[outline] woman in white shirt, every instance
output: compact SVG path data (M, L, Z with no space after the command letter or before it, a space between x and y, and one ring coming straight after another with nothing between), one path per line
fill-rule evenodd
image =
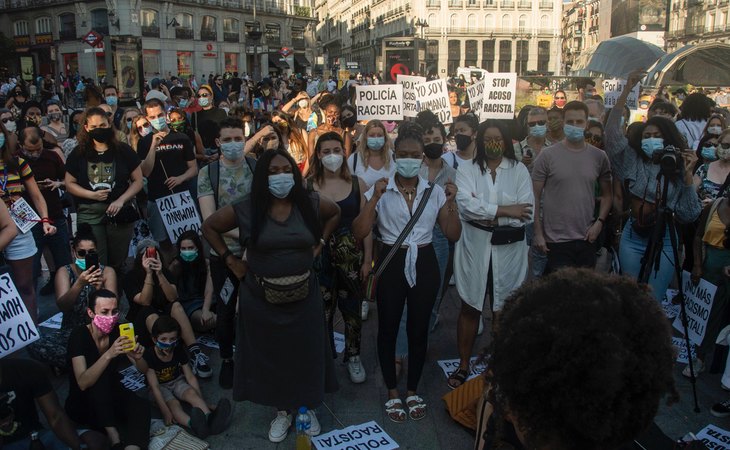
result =
M516 160L511 138L507 129L496 120L488 120L479 127L476 137L476 154L472 163L462 164L457 172L456 181L458 192L457 196L463 227L461 239L456 243L454 262L454 272L457 290L462 301L457 328L457 341L461 366L448 378L448 385L453 389L464 383L468 375L470 358L485 300L486 294L490 295L495 323L507 297L525 281L528 268L528 248L525 238L525 224L532 221L532 208L534 200L530 175L526 167Z
M395 165L392 160L392 151L391 142L385 127L381 121L377 120L370 120L361 134L357 144L357 151L352 153L349 157L347 162L350 172L362 180L369 189L376 181L382 178L390 178L395 172Z
M406 122L401 125L395 144L395 163L397 174L387 179L381 177L365 195L367 203L353 223L353 233L357 239L364 239L371 231L374 224L378 226L384 246L380 254L382 258L387 255L423 199L428 194L423 212L378 280L377 294L378 312L378 355L389 398L385 405L389 420L402 423L407 417L397 389L395 362L396 339L404 304L408 303L408 333L409 357L406 405L412 420L419 420L426 416L426 403L416 392L425 361L428 337L428 325L440 281L437 259L431 242L433 227L437 221L447 239L457 241L462 229L455 202L456 186L448 181L443 188L435 184L429 193L429 183L418 175L423 157L424 147L422 126L412 122Z

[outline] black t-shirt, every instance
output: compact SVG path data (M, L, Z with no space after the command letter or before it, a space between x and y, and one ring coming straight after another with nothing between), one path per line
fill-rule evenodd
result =
M149 200L153 201L171 194L188 190L188 186L185 182L170 191L164 183L170 177L180 176L188 170L187 162L195 160L194 146L189 137L183 133L171 131L168 135L163 138L156 150L155 164L152 171L147 178L148 183L147 187ZM150 150L153 134L149 134L140 140L138 144L138 152L140 159L144 160Z
M29 158L27 161L33 172L34 178L38 182L48 179L55 181L63 181L65 174L65 167L61 158L55 151L44 149L41 153L39 158L35 160ZM63 209L58 190L53 190L44 188L39 184L40 191L47 205L48 213L48 217L53 218L59 218L63 217ZM26 190L24 197L26 201L31 202L30 197Z
M228 117L225 111L217 107L214 107L208 110L202 110L192 114L191 119L192 128L198 132L201 138L204 148L216 148L215 140L218 136L220 123Z
M240 92L243 82L241 78L233 78L231 81L231 87L230 92L238 92L240 97Z
M54 391L46 369L41 363L29 359L11 358L0 359L0 423L4 422L9 414L13 416L9 423L17 422L17 429L8 436L0 435L0 448L6 444L30 437L31 432L42 429L39 419L35 399Z
M167 383L175 380L183 374L182 366L188 363L189 359L187 351L182 343L182 339L179 339L177 344L173 351L172 359L169 361L162 361L159 357L154 346L147 347L144 352L144 359L147 363L149 367L155 371L159 383Z
M93 190L112 189L106 203L110 203L120 197L129 187L132 172L140 165L140 158L127 144L119 143L116 151L108 151L102 154L94 152L90 157L85 156L79 146L75 148L66 161L66 171L76 179L78 184L83 188ZM97 201L84 198L76 197L77 203L86 204L97 203Z
M123 288L126 296L129 301L129 310L126 316L128 320L136 321L139 311L144 307L134 301L133 298L143 290L146 274L145 270L136 268L128 272L124 279L124 283ZM156 274L153 274L154 281L152 301L150 306L158 312L164 312L169 305L169 303L164 294L164 292L160 286ZM162 272L167 280L173 280L173 278L167 269L163 268Z

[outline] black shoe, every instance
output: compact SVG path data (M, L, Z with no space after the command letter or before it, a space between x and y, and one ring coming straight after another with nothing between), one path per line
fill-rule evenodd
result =
M48 282L39 290L39 294L44 296L47 295L53 294L55 291L55 287L54 283L55 273L51 273Z
M226 430L230 423L232 407L230 401L226 398L221 398L218 403L216 408L209 417L209 426L210 434L215 435L219 434Z
M232 389L233 385L234 369L234 364L232 360L227 361L223 360L221 366L219 377L219 384L222 389Z
M716 417L722 418L730 416L730 400L713 405L711 409L711 414Z
M207 419L204 412L199 408L195 407L191 409L190 418L190 428L195 436L201 439L205 439L209 436L210 432L208 424Z

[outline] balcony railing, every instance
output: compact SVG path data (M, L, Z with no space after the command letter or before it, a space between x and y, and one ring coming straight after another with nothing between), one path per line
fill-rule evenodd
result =
M503 9L513 9L515 5L514 0L501 0L500 3L500 7Z
M548 10L552 10L553 8L553 3L551 2L547 2L541 1L539 4L539 8L541 9Z
M430 35L452 34L456 35L463 34L468 34L477 37L487 37L491 35L517 35L521 36L528 35L552 36L556 31L550 28L534 28L512 27L505 28L497 27L492 28L480 27L430 27L424 29L425 34Z
M281 45L281 41L280 36L267 36L266 39L266 43L271 46L279 46Z
M487 9L497 9L497 4L496 0L484 0L484 8Z
M143 37L155 37L159 38L160 34L160 30L159 26L141 26L141 32Z
M224 41L227 42L239 42L240 37L238 32L224 32Z
M296 49L301 49L305 48L305 40L303 39L292 39L292 47L294 47Z
M528 0L529 1L524 0L520 0L519 2L518 0L518 9L523 9L528 10L532 8L532 2Z
M426 5L429 8L440 8L441 4L441 0L427 0Z
M463 8L464 4L464 1L462 0L449 0L449 2L448 6L451 8Z
M206 29L202 29L200 34L201 38L201 40L208 41L216 41L217 39L217 32L214 30Z
M176 39L193 39L194 33L192 29L190 28L185 28L177 27L179 28L175 28L175 33Z
M309 7L301 6L294 6L293 11L295 16L308 18L312 17L312 12L310 8Z

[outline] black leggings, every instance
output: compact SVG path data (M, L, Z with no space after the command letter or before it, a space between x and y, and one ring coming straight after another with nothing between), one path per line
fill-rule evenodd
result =
M231 359L233 356L233 346L235 334L235 319L239 282L221 258L217 256L210 255L210 263L211 277L213 288L214 298L217 303L216 309L217 313L215 336L219 346L220 357L223 359ZM220 293L228 277L233 281L234 289L227 304L220 298Z
M407 322L406 326L408 341L408 371L407 390L416 391L425 362L427 348L429 320L440 284L440 274L434 248L430 245L418 249L416 268L416 286L410 287L407 283L404 272L406 249L399 249L378 280L377 294L378 328L377 344L379 361L387 389L395 389L397 385L395 369L395 352L398 330L405 303L408 302ZM379 255L384 256L389 252L390 247L385 246Z

